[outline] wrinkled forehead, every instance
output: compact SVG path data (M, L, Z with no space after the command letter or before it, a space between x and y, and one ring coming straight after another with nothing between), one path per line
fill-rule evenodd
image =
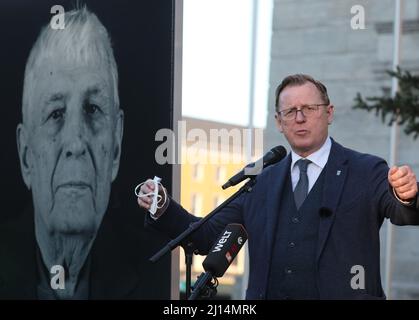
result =
M71 93L80 94L86 93L88 91L96 91L110 99L113 99L113 85L110 71L104 63L89 64L79 63L68 63L64 61L53 63L46 62L43 67L39 68L38 73L38 81L35 81L33 95L35 96L53 93L53 94L67 91Z
M112 89L113 84L112 81L112 73L109 64L102 60L98 59L92 59L88 61L75 60L70 57L65 57L53 56L55 57L44 58L37 63L32 71L32 81L35 81L35 84L40 81L54 77L64 76L69 77L76 81L78 76L95 75L91 78L96 78L106 83Z
M116 84L108 63L102 59L79 59L73 56L68 56L50 55L50 56L39 58L29 71L25 80L25 87L23 109L23 121L28 124L29 119L28 114L36 111L34 105L39 106L49 96L62 94L69 92L80 94L86 94L89 92L96 92L114 103L115 111L118 107L118 101Z
M279 106L285 107L284 106L301 104L310 103L318 103L322 101L322 95L314 84L310 82L307 82L303 84L295 84L286 86L280 94L279 97Z
M84 87L90 87L95 86L103 90L109 91L109 95L113 96L113 84L111 72L108 65L102 61L98 60L86 61L77 61L66 58L53 57L41 59L28 76L27 90L29 89L30 98L36 97L43 93L42 91L53 89L55 87L62 87L66 85L71 86L77 85L81 90Z

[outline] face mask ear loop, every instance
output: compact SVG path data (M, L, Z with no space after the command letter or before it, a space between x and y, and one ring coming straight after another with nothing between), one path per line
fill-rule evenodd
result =
M166 203L167 199L167 194L165 189L160 182L159 183L160 186L161 184L162 188L162 189L164 193L164 199L163 204L159 206L159 204L163 198L161 195L158 195L157 198L158 199L157 204L157 208L159 209L163 208Z
M164 193L164 197L161 196L162 195L157 195L157 208L159 209L163 208L167 200L167 193L165 189L161 183L157 183L161 186ZM134 192L136 196L140 198L149 196L154 195L154 192L152 192L145 194L141 194L139 190L140 187L146 182L143 182L141 183L135 187L135 191ZM159 206L159 204L163 198L164 198L163 204Z

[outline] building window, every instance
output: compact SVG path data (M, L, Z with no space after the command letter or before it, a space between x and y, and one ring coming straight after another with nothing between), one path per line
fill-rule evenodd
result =
M193 166L193 170L192 175L194 180L201 180L203 177L203 170L202 165L198 164L196 164Z
M213 205L215 209L217 207L223 202L223 198L217 195L217 196L214 197Z
M195 193L193 193L191 197L191 207L190 211L195 215L200 215L202 210L202 198L199 194Z
M225 182L226 176L225 178L226 172L225 167L222 167L220 166L216 168L216 179L217 183L222 184Z

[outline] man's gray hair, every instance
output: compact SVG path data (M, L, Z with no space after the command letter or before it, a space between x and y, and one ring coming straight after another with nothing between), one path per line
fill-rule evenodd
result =
M71 11L65 13L65 29L52 29L49 23L43 28L30 53L25 70L22 107L23 119L23 123L27 123L28 110L37 76L37 72L43 61L56 57L75 64L82 64L89 65L100 62L108 66L111 75L114 94L114 103L117 110L119 107L118 84L118 73L109 35L107 31L95 14L91 12L85 6Z

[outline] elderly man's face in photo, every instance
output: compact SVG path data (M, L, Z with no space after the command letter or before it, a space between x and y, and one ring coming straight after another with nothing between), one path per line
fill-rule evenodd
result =
M113 82L108 66L103 62L90 65L78 65L57 57L45 60L36 71L37 77L33 84L30 105L28 109L28 120L25 127L26 150L21 146L19 151L23 162L28 168L29 182L33 195L35 214L40 216L50 232L58 232L66 234L92 233L97 230L108 205L111 185L117 174L119 163L122 135L122 111L115 106Z

